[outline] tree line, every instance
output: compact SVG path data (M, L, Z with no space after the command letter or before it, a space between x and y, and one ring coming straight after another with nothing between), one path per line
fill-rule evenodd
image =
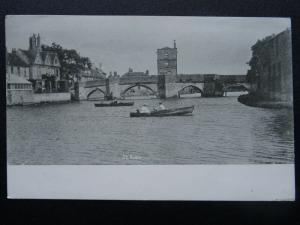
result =
M61 68L60 67L61 73L61 78L64 79L71 81L72 83L79 80L81 71L85 69L91 69L92 65L91 60L87 57L83 57L74 49L66 49L64 48L60 45L53 42L50 46L46 45L42 45L42 49L46 51L49 51L57 53L60 62Z

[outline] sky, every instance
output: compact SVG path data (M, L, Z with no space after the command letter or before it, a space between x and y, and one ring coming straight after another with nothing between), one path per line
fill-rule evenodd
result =
M12 48L29 49L29 38L33 33L40 34L42 44L50 45L54 42L68 49L76 49L82 56L89 57L96 67L101 63L104 72L116 71L121 75L127 72L129 67L136 71L144 71L149 70L150 74L157 74L156 49L164 47L173 47L173 40L176 40L178 52L178 74L204 73L227 74L246 74L248 67L247 63L251 56L251 47L257 40L269 35L278 33L290 27L290 18L222 17L177 17L155 16L28 16L12 15L6 17L6 47L9 52Z

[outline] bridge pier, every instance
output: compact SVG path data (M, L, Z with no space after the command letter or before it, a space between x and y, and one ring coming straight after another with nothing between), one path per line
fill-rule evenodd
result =
M72 96L72 100L76 101L80 101L79 85L79 83L77 80L74 84L74 96Z
M108 78L105 79L105 85L106 91L105 94L106 92L105 96L106 94L105 98L106 97L110 96L110 82Z
M113 81L109 81L109 90L112 94L112 96L116 98L120 98L121 97L120 94L120 88L119 81L117 80Z
M203 97L221 97L225 94L224 93L223 89L222 84L215 80L216 81L206 82L204 83L203 94L202 98Z
M172 75L158 75L158 81L157 85L158 93L158 97L163 99L168 98L180 97L179 96L178 91L178 83L176 83L176 76Z

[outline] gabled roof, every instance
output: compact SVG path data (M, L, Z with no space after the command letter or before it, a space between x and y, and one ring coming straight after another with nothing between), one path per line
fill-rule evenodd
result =
M29 63L24 60L19 56L15 53L8 53L8 57L7 61L9 65L23 67L28 67L30 66Z
M48 54L50 57L50 64L53 65L54 65L54 60L56 56L57 58L57 53L49 51L44 51L36 52L38 51L24 50L20 49L15 53L8 53L8 55L15 55L14 56L12 60L10 60L10 56L8 58L8 64L12 63L11 64L18 66L26 66L23 64L21 65L21 61L27 65L28 66L29 66L35 63L35 62L37 55L38 54L40 53L43 65L45 62L45 60Z
M39 52L41 53L41 57L44 63L45 63L46 58L47 54L47 53L48 52L44 51ZM50 61L50 63L51 63L51 62Z
M58 57L57 53L49 51L47 53L49 56L50 54L51 64L54 65L54 60L56 56L58 59Z
M35 60L36 56L37 53L35 51L23 50L19 49L21 50L18 50L20 54L24 56L23 58L22 56L23 59L27 61L28 64L33 64Z

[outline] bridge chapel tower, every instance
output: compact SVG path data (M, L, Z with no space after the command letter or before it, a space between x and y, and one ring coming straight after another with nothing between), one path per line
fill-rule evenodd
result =
M157 61L158 75L177 75L177 52L176 43L174 39L174 44L173 48L168 47L160 48L162 49L157 49Z
M162 49L157 49L157 57L158 79L157 88L158 90L158 94L160 98L167 98L177 94L178 93L175 93L172 87L171 87L173 83L175 83L177 72L177 49L175 39L173 48L168 47L160 48Z

